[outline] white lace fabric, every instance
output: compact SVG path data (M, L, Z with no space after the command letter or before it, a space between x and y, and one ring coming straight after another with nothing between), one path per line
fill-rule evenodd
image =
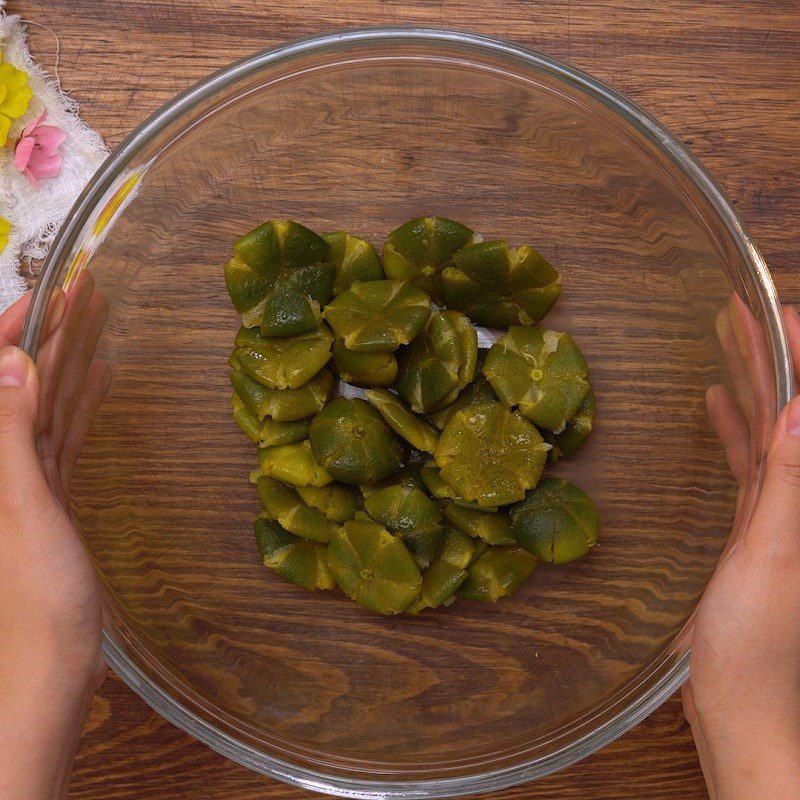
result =
M34 63L26 43L26 28L20 17L4 13L5 0L0 0L0 46L4 60L27 73L33 96L26 114L12 124L9 141L15 142L25 125L43 110L47 109L47 123L61 128L67 136L60 150L63 159L61 171L56 177L42 180L38 191L31 186L25 176L14 167L12 148L0 147L0 216L7 218L12 224L8 245L0 254L0 313L25 291L25 283L20 274L20 262L43 258L58 230L65 220L76 198L108 154L108 150L101 136L80 119L76 102L62 91L56 82Z

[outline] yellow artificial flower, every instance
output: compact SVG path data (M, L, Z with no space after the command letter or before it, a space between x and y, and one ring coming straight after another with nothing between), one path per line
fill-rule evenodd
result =
M9 234L11 229L11 223L6 219L0 216L0 253L4 250L8 243Z
M8 117L0 113L0 147L6 144L8 137L12 120Z
M6 143L12 120L23 116L27 110L32 94L31 90L28 84L28 77L27 73L2 60L2 55L0 52L0 147Z

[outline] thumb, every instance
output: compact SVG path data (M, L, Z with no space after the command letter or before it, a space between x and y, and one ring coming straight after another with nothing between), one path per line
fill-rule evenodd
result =
M746 538L756 552L760 553L762 557L783 556L795 563L800 552L800 396L792 399L782 411L775 424L766 461L766 468L762 489Z
M29 501L38 495L29 492L41 492L43 476L37 452L35 434L35 422L38 408L39 386L35 365L23 351L13 346L8 346L0 350L0 505L5 511L23 511Z

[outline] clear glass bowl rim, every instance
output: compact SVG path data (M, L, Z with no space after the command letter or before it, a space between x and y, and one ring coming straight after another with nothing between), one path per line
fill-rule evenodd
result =
M674 164L709 203L737 247L764 309L766 331L771 344L775 379L776 415L793 395L793 373L778 297L766 264L733 207L698 162L659 123L623 95L585 73L555 59L494 37L441 29L402 27L359 29L311 37L257 53L216 72L174 98L133 131L105 161L78 198L52 246L35 286L20 345L34 359L49 299L61 271L91 213L125 168L153 138L203 101L253 74L304 56L344 52L362 45L447 45L469 59L470 54L492 55L541 72L604 104L652 144ZM347 797L369 798L386 797L447 797L503 789L546 775L579 761L621 736L653 712L683 684L689 673L690 619L678 637L686 643L683 654L654 685L590 733L546 756L502 769L445 779L397 781L350 779L291 764L264 753L220 731L152 682L127 654L112 631L104 630L102 652L109 666L158 713L217 752L253 770L304 789Z

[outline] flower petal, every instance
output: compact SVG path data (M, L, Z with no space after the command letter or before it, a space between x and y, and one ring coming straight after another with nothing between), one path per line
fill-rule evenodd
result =
M34 136L36 140L36 144L51 155L55 155L63 142L66 138L66 134L58 127L49 125L40 125L34 131Z
M22 133L22 137L28 136L46 119L47 115L47 110L45 109L27 125L24 129Z
M10 64L4 62L0 67L0 85L6 87L8 93L0 103L0 113L13 118L21 117L26 112L32 93L27 83L28 79L27 73L14 67Z
M40 185L37 179L34 175L30 169L25 169L24 173L27 178L33 189L38 191Z
M44 178L55 177L60 172L62 164L62 159L59 154L49 155L37 149L34 149L27 166L37 178Z
M4 250L8 243L9 236L11 229L11 223L5 218L0 216L0 253Z
M35 143L32 137L28 136L20 139L17 144L14 150L14 163L16 168L20 171L24 171L28 165L33 152Z
M11 125L11 119L0 112L0 146L5 145L7 140L8 135Z

